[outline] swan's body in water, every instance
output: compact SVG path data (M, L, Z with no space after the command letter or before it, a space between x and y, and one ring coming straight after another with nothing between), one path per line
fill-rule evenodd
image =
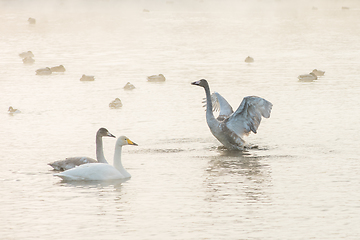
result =
M122 146L127 145L138 145L133 142L125 136L118 137L115 147L114 158L114 166L104 163L90 163L82 165L77 167L54 175L59 177L64 180L81 181L101 181L123 179L130 178L131 176L125 169L122 164L121 160L121 156Z
M96 136L96 156L97 160L87 157L73 157L67 158L63 160L59 160L48 164L56 170L62 171L70 169L83 164L90 163L108 163L105 158L103 151L103 146L102 137L114 137L115 139L115 136L111 134L108 130L104 128L101 128L97 131Z
M212 98L210 94L210 89L208 83L204 78L200 80L192 83L192 85L197 85L202 87L205 89L206 97L206 117L207 123L213 135L229 150L244 150L245 140L244 142L243 137L251 132L257 133L257 130L260 124L262 117L269 118L272 107L272 103L260 97L252 96L245 97L236 111L234 112L229 104L220 94L216 93L213 95L213 99L216 99L220 106L220 112L218 118L215 118L213 112L213 107Z
M305 74L301 75L298 76L299 81L310 81L317 80L317 75L316 77L315 73L311 72L309 74Z

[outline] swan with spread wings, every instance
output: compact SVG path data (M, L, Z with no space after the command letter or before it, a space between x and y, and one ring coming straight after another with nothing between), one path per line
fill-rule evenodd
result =
M269 119L272 107L272 103L260 97L252 96L245 97L236 111L234 112L230 105L220 94L215 92L211 96L209 85L205 78L191 83L191 84L203 87L205 89L206 97L206 117L207 123L213 135L229 150L244 150L245 141L242 139L251 132L256 133L261 121L262 117ZM214 109L220 109L219 117L215 118L213 112Z

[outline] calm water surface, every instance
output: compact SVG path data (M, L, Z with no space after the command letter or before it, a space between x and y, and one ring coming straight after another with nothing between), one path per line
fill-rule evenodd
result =
M360 101L360 3L356 1L187 1L78 1L0 1L0 119L1 123L0 182L0 239L90 239L358 239L360 219L359 107ZM274 103L271 119L263 119L258 134L249 136L246 141L259 147L245 153L224 151L210 133L205 121L205 112L201 102L205 91L189 83L202 78L208 79L212 90L221 93L236 109L244 96L258 95ZM116 136L126 135L140 146L124 146L123 163L133 177L125 182L91 183L62 182L46 163L71 156L95 156L95 133L99 127L105 127ZM310 72L315 68L327 71L324 76L313 82L299 82L296 76ZM60 65L65 65L66 72L36 77L35 69ZM24 65L18 54L29 49L34 53L36 62L32 65ZM105 157L112 162L115 139L104 138ZM168 80L164 83L148 83L145 76L163 73ZM122 109L109 109L108 104L118 96L123 102ZM95 82L79 82L82 74L95 75ZM23 112L13 116L7 113L9 105L19 109ZM132 91L124 91L123 86L129 81L137 87ZM249 55L255 58L255 63L247 64L243 60ZM36 25L28 25L28 17L36 17Z

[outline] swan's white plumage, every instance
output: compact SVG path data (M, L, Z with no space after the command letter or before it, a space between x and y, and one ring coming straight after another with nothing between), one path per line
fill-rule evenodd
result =
M257 133L257 130L260 124L262 117L269 118L271 113L272 105L270 102L262 98L254 96L245 97L235 112L234 113L229 103L218 93L214 93L210 96L210 89L208 83L204 78L202 80L194 82L191 84L200 86L204 88L206 93L206 119L209 127L212 133L226 148L231 149L242 150L244 147L243 135L247 135L251 132ZM220 107L220 113L217 119L213 116L213 110ZM213 108L213 101L215 104L215 108Z
M114 158L114 166L104 163L90 163L81 165L76 167L54 175L59 177L64 180L79 181L99 181L121 179L130 178L131 176L126 170L123 166L121 160L121 153L123 145L138 145L133 142L125 136L118 137L115 147Z
M90 180L98 181L120 179L125 178L119 171L112 166L108 164L104 163L87 163L89 164L84 164L68 170L64 172L56 174L53 175L58 176L65 180L83 181Z

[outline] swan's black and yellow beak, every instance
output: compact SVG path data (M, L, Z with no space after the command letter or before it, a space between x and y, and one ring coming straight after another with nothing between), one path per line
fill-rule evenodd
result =
M129 139L126 139L126 140L129 145L133 145L137 146L139 145Z

